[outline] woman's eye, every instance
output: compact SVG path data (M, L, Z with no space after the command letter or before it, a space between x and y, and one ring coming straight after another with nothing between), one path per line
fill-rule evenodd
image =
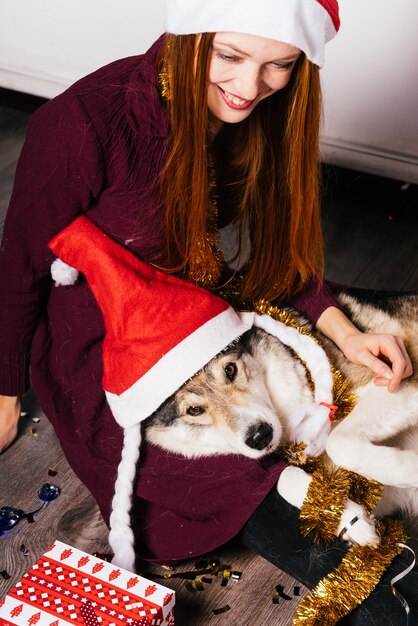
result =
M234 62L238 60L238 57L234 56L235 55L230 55L218 52L217 53L217 57L222 60L229 62Z
M188 407L187 412L190 416L198 416L204 413L204 409L200 406L194 405Z
M235 363L231 362L226 365L224 369L226 376L230 382L234 382L232 381L236 378L237 372L237 367Z
M270 64L272 65L274 69L287 70L291 69L293 66L294 62L288 62L286 63L274 63Z

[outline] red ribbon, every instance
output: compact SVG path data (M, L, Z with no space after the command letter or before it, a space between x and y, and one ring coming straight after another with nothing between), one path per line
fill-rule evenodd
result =
M339 407L336 405L324 402L320 402L319 404L328 408L329 410L329 419L332 423L334 420L334 416L337 411Z
M80 609L81 614L84 622L86 626L100 626L100 622L99 622L93 607L91 601L86 602L81 604ZM129 626L149 626L150 622L146 616L139 621L132 622Z
M101 626L98 620L92 605L90 601L89 602L84 603L80 606L80 610L84 623L88 626Z

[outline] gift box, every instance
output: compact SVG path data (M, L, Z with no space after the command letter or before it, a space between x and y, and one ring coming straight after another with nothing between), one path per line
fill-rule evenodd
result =
M65 626L69 624L78 624L82 626L173 626L175 594L172 590L127 571L61 542L57 541L33 566L0 602L0 626Z

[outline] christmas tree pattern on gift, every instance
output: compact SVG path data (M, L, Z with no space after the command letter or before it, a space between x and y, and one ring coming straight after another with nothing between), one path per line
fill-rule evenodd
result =
M57 614L60 618L56 626L62 626L67 623L85 626L87 613L90 619L88 626L141 626L158 626L164 622L159 605L152 602L149 598L155 591L155 585L148 585L144 594L147 598L140 598L128 589L135 586L139 578L134 576L129 579L126 590L114 586L110 581L116 581L122 572L113 566L107 578L109 582L94 576L106 566L102 561L89 564L89 559L85 558L77 562L81 567L85 567L87 571L80 571L62 562L73 554L70 548L60 553L60 561L56 561L44 555L9 593L9 597L19 601L10 612L10 618L20 620L8 622L12 624L37 625L41 615L39 609L52 616L48 626L54 626ZM38 609L22 622L20 616L23 606L22 602ZM85 607L91 607L92 611Z

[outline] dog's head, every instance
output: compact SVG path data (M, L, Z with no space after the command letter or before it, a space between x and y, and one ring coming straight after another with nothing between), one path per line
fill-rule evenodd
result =
M185 384L170 398L144 423L147 440L155 445L190 457L215 454L236 453L245 455L252 458L258 458L272 452L280 443L282 432L280 421L272 404L266 384L265 364L259 354L257 337L261 331L251 330L221 353Z

